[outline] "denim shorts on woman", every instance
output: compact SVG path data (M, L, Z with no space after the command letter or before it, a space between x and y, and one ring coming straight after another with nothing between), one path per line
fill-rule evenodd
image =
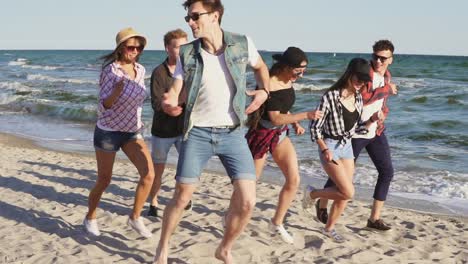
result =
M204 167L208 161L213 156L218 156L231 180L256 180L255 168L253 158L246 142L244 130L238 127L234 128L198 127L193 127L189 132L187 140L183 143L179 157L177 168L176 177L177 182L189 184L197 183Z
M139 132L128 132L112 131L108 131L101 129L96 125L94 133L94 141L93 139L94 147L97 149L108 152L116 152L126 143L131 140L143 139L143 135Z
M332 152L333 156L333 160L346 159L354 159L354 156L351 141L350 139L344 146L339 144L339 140L329 139L331 138L325 138L324 141L328 149ZM320 159L322 163L322 164L326 164L327 162L324 158L324 156L319 146L318 150Z

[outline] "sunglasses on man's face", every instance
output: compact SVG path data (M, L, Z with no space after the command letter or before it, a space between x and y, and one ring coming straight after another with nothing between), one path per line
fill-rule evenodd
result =
M129 52L133 52L134 50L138 50L136 51L141 52L143 50L143 46L127 46L125 47L128 53Z
M188 15L184 17L185 21L188 23L190 20L191 18L194 22L195 21L199 20L200 16L203 15L213 13L211 12L207 12L203 13L194 13L188 14Z
M373 55L372 53L372 59L375 61L379 60L383 63L387 60L391 58L391 55L390 57L386 57L378 55L374 53Z

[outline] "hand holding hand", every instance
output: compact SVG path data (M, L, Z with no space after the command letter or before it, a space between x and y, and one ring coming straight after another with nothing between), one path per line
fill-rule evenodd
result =
M307 119L311 120L315 120L323 117L323 112L318 110L314 111L311 111L307 112Z

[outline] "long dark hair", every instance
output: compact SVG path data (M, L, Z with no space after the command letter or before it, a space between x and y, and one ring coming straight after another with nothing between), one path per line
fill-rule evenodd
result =
M115 61L119 60L123 57L124 51L126 45L125 45L131 38L129 38L116 47L114 51L99 58L99 59L103 61L102 66L102 68L104 68ZM138 39L140 45L141 45L145 42L143 38L136 36L135 37L131 37ZM136 57L136 62L138 62L140 57L141 53Z
M247 126L253 129L256 129L260 120L264 113L266 107L264 102L256 111L255 111L249 115L247 122ZM270 77L273 76L278 76L282 74L284 72L292 70L292 68L286 64L281 62L276 62L270 67L269 72ZM256 90L260 89L257 85Z

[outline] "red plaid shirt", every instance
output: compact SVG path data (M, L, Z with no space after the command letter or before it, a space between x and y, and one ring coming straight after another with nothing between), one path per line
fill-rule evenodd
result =
M372 81L368 82L367 87L361 90L360 92L363 100L364 108L368 105L376 101L383 99L382 111L384 116L382 121L378 120L377 125L376 135L380 135L384 130L385 126L384 125L384 121L389 113L389 109L387 105L387 100L388 96L392 95L392 90L389 84L391 80L391 73L387 70L384 75L384 86L374 89L373 90L373 85ZM372 80L374 76L374 71L371 67L370 75ZM377 120L375 116L371 116L371 121ZM362 128L365 124L360 124ZM366 121L365 119L361 121Z

